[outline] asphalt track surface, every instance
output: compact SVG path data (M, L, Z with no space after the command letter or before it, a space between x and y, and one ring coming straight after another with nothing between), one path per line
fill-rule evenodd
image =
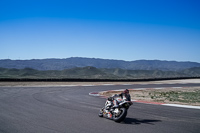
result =
M128 133L200 133L200 109L193 109L156 105L140 103L135 103L129 108L127 117L124 122L118 123L108 119L98 117L99 109L103 107L106 99L87 95L91 92L118 89L125 89L163 87L200 86L200 84L158 84L140 85L113 85L91 86L77 86L55 87L0 87L0 133L104 133L108 132L121 133L123 132Z

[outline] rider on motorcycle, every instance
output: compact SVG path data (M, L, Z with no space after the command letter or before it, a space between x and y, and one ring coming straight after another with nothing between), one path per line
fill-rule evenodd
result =
M129 90L127 89L125 89L122 93L118 95L116 93L113 97L109 97L107 100L105 106L106 104L105 108L107 111L111 109L112 108L118 107L118 102L115 98L114 100L114 97L120 97L124 100L129 101L131 101L131 97L129 93Z
M124 92L118 95L124 100L131 101L131 97L129 93L129 90L127 89L125 90L124 91Z

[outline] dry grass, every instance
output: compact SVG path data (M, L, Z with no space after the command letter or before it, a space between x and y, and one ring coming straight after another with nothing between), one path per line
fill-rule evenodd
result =
M157 102L164 103L189 105L200 106L200 87L187 87L183 88L171 88L155 89L137 90L130 90L131 99L134 100L139 100L151 102ZM101 94L108 97L112 96L112 95L121 93L123 91L118 91L114 92L113 91L109 92L102 92Z

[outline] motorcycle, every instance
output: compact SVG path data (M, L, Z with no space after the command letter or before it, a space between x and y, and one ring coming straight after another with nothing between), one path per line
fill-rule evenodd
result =
M110 109L106 109L107 106L111 100L107 100L105 104L105 108L104 106L101 110L100 108L99 117L104 117L115 121L116 122L120 122L124 120L127 115L127 111L132 104L132 102L130 101L125 100L127 99L116 98L116 99L112 97L113 98L112 101L113 103ZM116 107L116 103L118 104Z

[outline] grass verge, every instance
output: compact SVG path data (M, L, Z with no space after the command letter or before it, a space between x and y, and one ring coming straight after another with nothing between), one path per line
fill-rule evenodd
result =
M130 91L131 99L134 100L141 100L151 102L157 102L171 104L176 104L189 105L200 106L200 87L188 87L184 88L171 88L155 89L137 90L132 90ZM102 95L109 96L107 97L112 96L112 95L121 93L120 91L118 92L103 92Z

